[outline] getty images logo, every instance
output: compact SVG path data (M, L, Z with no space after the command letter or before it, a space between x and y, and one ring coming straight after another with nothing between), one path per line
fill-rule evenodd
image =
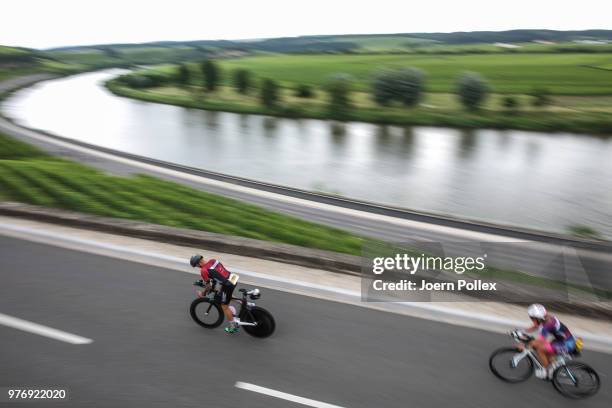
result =
M393 257L377 257L373 259L373 264L372 271L375 275L379 275L387 270L402 271L409 272L412 276L418 270L451 270L458 274L462 274L467 271L483 271L486 267L484 261L487 256L486 254L480 257L448 257L430 256L423 254L415 257L407 254L397 254Z

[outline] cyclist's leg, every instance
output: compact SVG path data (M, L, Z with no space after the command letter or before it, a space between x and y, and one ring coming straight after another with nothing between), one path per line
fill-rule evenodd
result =
M539 361L545 369L549 364L549 356L554 353L550 347L550 343L544 339L540 338L531 342L532 346L536 352Z
M225 316L230 325L229 327L233 329L232 331L238 330L238 326L236 323L235 318L229 306L235 286L231 284L224 284L222 291L223 295L223 301L221 302L221 306Z
M570 353L574 351L576 346L575 339L571 338L564 341L555 341L551 343L551 348L555 355L557 354L564 353Z

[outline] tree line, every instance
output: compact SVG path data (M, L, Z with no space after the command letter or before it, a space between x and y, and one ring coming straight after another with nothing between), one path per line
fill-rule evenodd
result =
M422 101L426 88L426 73L418 68L406 67L404 68L379 70L374 75L370 85L370 94L375 103L382 107L393 106L415 107ZM239 67L231 73L231 84L238 93L246 95L257 91L261 105L271 109L277 108L282 101L281 88L276 80L269 78L261 79L258 86L251 71ZM350 75L339 73L330 77L323 88L327 95L329 113L333 118L341 119L348 117L353 107L351 100L354 81ZM464 72L455 79L455 93L462 106L467 110L476 111L482 107L490 93L490 87L487 80L478 73ZM143 88L158 86L171 83L184 87L190 86L197 82L187 64L181 62L171 76L157 73L148 73L124 76L123 82L130 87ZM214 92L220 87L222 79L221 71L216 61L208 59L199 64L202 88L207 92ZM550 95L546 89L536 89L531 94L531 104L537 108L550 104ZM300 98L314 98L317 92L311 85L297 84L293 90L293 95ZM521 101L514 96L505 96L501 101L503 107L511 111L519 108Z

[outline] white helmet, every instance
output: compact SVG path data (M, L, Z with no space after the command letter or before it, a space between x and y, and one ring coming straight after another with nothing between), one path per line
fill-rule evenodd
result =
M528 307L527 313L528 312L529 317L540 320L544 320L547 314L547 312L544 306L540 304L533 304Z

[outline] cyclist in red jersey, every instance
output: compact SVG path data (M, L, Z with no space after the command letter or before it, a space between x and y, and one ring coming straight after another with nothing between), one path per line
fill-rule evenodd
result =
M224 267L222 263L215 259L206 260L200 255L193 255L190 260L191 267L200 267L200 272L202 279L207 285L208 290L212 289L216 283L221 284L221 290L216 299L220 303L226 318L229 324L224 330L229 333L236 333L239 329L239 319L234 316L229 306L235 286L230 280L231 272Z

